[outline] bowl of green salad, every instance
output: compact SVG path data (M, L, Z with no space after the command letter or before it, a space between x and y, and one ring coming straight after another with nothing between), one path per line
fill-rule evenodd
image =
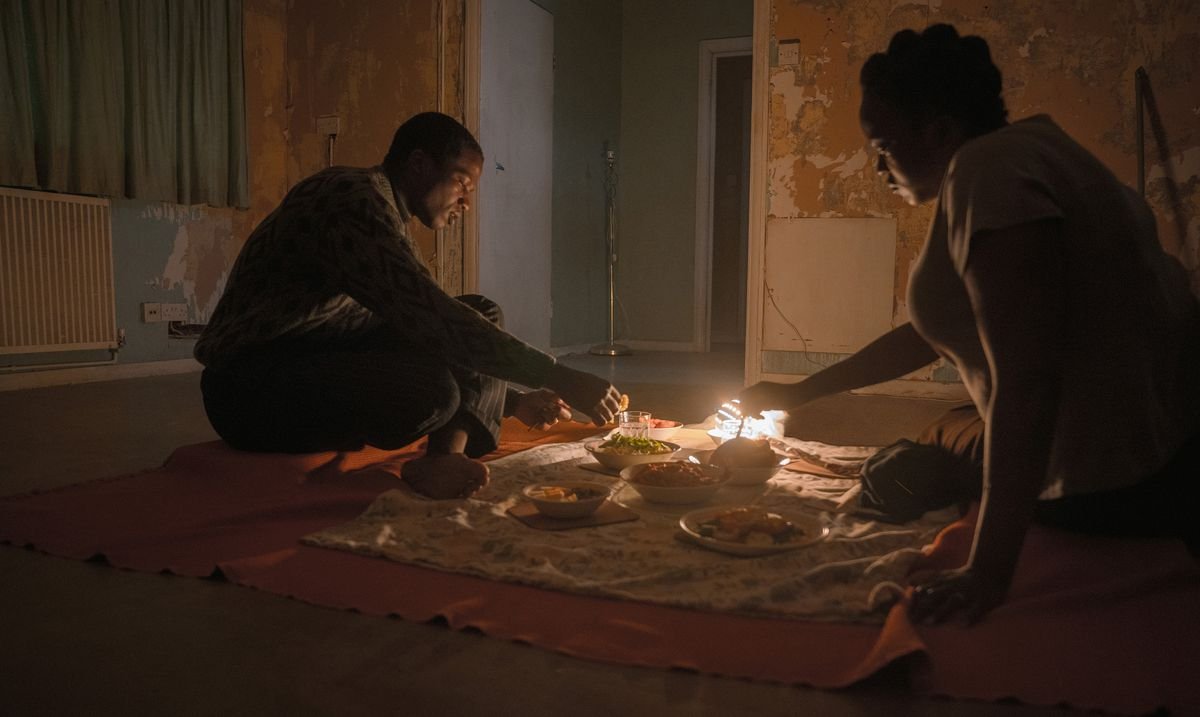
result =
M584 448L604 467L614 471L619 471L629 466L652 462L668 461L679 451L680 446L674 443L648 438L627 436L617 433L603 439L586 442Z

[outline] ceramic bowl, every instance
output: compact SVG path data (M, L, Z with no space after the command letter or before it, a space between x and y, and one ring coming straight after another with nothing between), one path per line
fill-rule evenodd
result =
M681 448L678 444L663 441L659 441L670 450L662 453L650 454L639 454L617 453L605 450L597 450L604 440L596 440L585 443L585 450L597 460L603 466L612 470L619 471L630 466L654 462L661 462L670 460Z
M701 503L711 499L728 481L728 476L716 466L690 463L658 461L628 467L621 471L621 477L646 501L655 503L676 504L688 504ZM660 465L675 468L679 466L686 466L703 473L703 482L686 485L666 485L646 483L645 473L652 468Z
M728 485L739 486L760 485L766 482L775 475L780 468L791 461L785 456L775 453L776 462L770 464L754 466L713 466L719 470L724 471L729 477ZM708 450L694 454L695 458L702 464L710 464L712 454L716 451Z
M539 512L550 517L561 518L578 518L592 515L611 495L612 489L608 486L593 482L574 480L566 480L547 483L540 483L527 486L522 490L522 494L533 503Z
M674 437L683 426L682 422L663 419L658 419L652 418L650 421L650 427L647 432L647 437L661 441L666 441Z
M729 435L719 428L714 428L707 431L707 434L713 442L715 444L719 446L724 442L729 439Z

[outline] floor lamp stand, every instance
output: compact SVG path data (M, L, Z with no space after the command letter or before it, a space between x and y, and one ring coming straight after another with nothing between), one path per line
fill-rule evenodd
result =
M608 325L607 342L593 346L588 350L591 355L622 356L632 354L632 350L626 346L615 342L615 266L617 259L615 239L615 193L616 187L615 154L613 150L606 150L606 175L605 180L607 212L606 217L607 244L608 298Z

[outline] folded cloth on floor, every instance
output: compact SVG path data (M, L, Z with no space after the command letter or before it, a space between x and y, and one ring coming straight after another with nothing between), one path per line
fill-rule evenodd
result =
M791 471L833 477L841 477L857 479L862 463L877 451L878 447L850 446L836 446L813 441L807 441L792 437L772 437L770 441L773 449L787 456L791 461L786 467Z
M940 529L958 517L957 512L934 514L901 526L879 524L843 514L824 518L831 531L827 539L784 552L749 558L733 557L674 540L682 510L642 510L638 521L558 533L532 531L506 514L521 499L521 489L527 485L583 478L620 484L618 480L583 473L580 464L592 460L580 442L539 447L490 462L490 484L468 501L430 501L405 489L388 490L355 520L306 536L308 544L482 577L565 591L704 610L815 620L883 622L887 607L901 595L900 582ZM722 489L719 499L785 513L817 509L830 503L830 494L808 490L806 476L794 474L777 477L764 486ZM829 481L813 476L812 481L822 487ZM876 589L883 585L896 586L893 591Z

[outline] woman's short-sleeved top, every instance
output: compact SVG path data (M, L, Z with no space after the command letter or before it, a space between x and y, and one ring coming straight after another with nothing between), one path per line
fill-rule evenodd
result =
M1063 283L1066 299L1066 317L1060 348L1064 363L1054 438L1043 499L1133 485L1160 468L1196 427L1197 409L1195 347L1200 328L1200 313L1181 266L1159 246L1154 218L1145 202L1045 115L1026 119L965 143L948 167L927 241L913 266L908 298L913 324L922 336L958 370L973 401L984 417L991 397L991 376L962 277L971 259L972 242L994 240L979 233L1050 219L1058 224L1064 246L1065 274L1051 279ZM1013 276L1009 286L1018 293L1027 277Z

